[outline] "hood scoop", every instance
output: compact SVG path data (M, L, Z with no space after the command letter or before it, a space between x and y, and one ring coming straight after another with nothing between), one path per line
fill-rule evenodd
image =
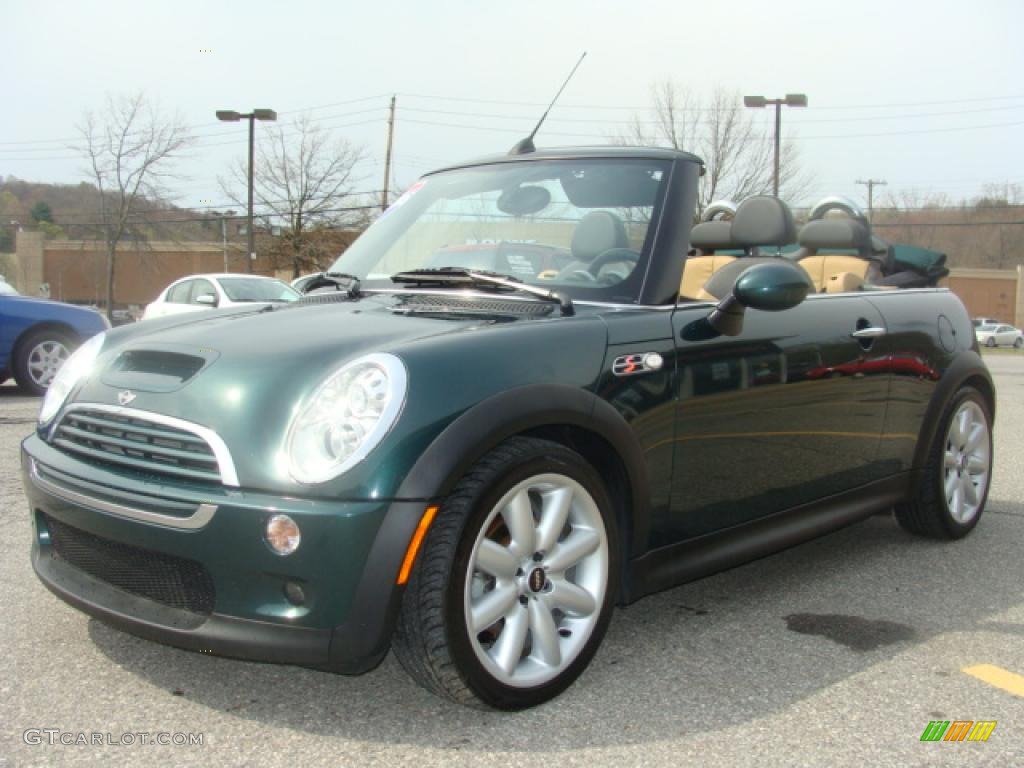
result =
M216 360L219 354L211 349L173 348L169 345L154 345L154 348L124 350L107 366L101 378L108 386L151 392L171 392L183 386Z

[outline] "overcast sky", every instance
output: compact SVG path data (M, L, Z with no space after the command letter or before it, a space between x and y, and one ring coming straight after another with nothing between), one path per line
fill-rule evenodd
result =
M403 186L436 165L508 149L532 124L582 50L589 54L537 139L540 146L605 143L633 113L649 106L651 83L670 78L701 94L719 85L747 94L807 93L810 108L785 110L783 131L799 146L803 164L815 180L813 195L840 194L865 199L856 178L885 178L891 191L945 192L955 199L974 196L984 182L1024 183L1024 3L1019 0L836 2L781 0L766 2L617 2L562 0L503 2L272 2L259 0L206 2L46 2L0 0L0 104L0 174L38 181L76 182L86 177L67 146L84 111L101 107L106 94L142 90L168 111L178 111L201 138L179 169L188 177L176 187L178 205L227 204L216 180L246 148L245 124L216 123L214 110L273 107L285 121L307 110L333 132L367 148L363 189L381 188L388 97L398 94L394 176Z

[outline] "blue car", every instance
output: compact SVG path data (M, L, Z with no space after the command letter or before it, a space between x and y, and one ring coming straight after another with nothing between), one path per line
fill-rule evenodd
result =
M41 395L45 393L56 373L72 351L88 338L111 327L105 316L94 310L58 302L21 296L5 282L0 287L0 382L13 376L20 388L27 393Z

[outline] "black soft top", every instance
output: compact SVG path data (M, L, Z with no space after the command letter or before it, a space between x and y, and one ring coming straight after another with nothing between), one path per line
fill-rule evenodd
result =
M438 168L424 175L431 175L448 170L500 163L517 163L550 160L565 160L599 158L629 158L671 160L682 160L703 166L704 160L693 154L671 148L604 145L599 146L564 147L544 149L529 153L514 155L504 154L487 156Z

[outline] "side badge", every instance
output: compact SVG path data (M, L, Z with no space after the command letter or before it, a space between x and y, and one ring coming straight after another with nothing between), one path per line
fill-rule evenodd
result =
M651 352L621 356L615 359L612 368L613 374L617 376L625 376L658 371L664 366L664 359L659 353Z

